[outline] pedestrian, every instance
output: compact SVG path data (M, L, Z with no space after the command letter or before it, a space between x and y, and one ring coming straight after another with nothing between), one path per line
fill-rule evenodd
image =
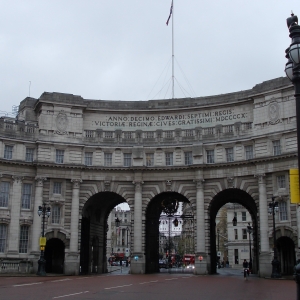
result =
M249 265L246 259L245 258L243 263L244 273L244 277L245 281L246 279L247 274L249 277L249 268L248 270Z

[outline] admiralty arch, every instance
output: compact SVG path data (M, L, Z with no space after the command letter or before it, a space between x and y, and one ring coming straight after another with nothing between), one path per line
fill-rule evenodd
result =
M71 94L45 92L37 99L28 97L19 103L19 111L16 117L2 116L0 120L0 175L0 257L1 267L18 265L17 272L36 272L38 265L42 219L36 212L43 203L49 206L54 217L47 218L45 226L46 250L55 252L64 274L77 275L84 270L89 273L92 256L97 260L96 273L107 273L106 241L107 219L110 212L117 204L127 202L131 211L131 258L130 273L135 274L157 272L158 223L162 200L171 199L190 204L194 218L196 257L203 257L202 261L196 259L194 274L212 274L216 272L216 244L215 221L218 210L227 203L236 203L244 206L250 212L253 229L253 270L261 276L270 276L273 256L273 219L268 213L268 206L274 196L281 211L276 217L276 240L282 271L289 273L299 256L299 243L298 230L300 226L298 205L290 202L289 170L298 168L295 100L293 87L287 78L282 77L257 84L249 90L205 97L142 101L117 101L91 100Z

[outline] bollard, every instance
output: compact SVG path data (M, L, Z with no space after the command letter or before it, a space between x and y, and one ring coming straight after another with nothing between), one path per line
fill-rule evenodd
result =
M295 264L294 271L294 280L296 281L297 287L297 298L295 299L300 300L300 260L298 259L296 263L298 264L296 266Z

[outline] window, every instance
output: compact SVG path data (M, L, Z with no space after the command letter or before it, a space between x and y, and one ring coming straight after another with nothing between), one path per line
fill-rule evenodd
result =
M244 210L242 213L242 221L246 221L246 213Z
M168 138L173 138L173 131L166 131L165 133L165 137Z
M277 177L277 184L278 188L286 188L286 186L285 175L280 175L278 176Z
M280 140L275 140L277 141L273 141L273 153L276 157L276 155L280 155L281 153Z
M253 159L253 146L251 145L247 146L245 146L245 154L246 160L251 159Z
M1 182L0 187L0 207L7 207L8 205L9 196L10 188L10 183L8 182Z
M23 186L22 196L22 200L21 207L24 209L30 209L31 197L32 188L32 184L24 183Z
M154 166L154 155L153 153L150 153L146 154L146 166Z
M234 161L233 148L226 148L226 156L227 162L232 162Z
M194 136L194 133L192 129L187 130L185 131L185 135L186 137L190 137Z
M145 132L145 137L146 139L153 138L154 138L154 132Z
M7 145L5 145L4 154L4 159L7 159L11 160L12 158L13 146Z
M112 139L113 137L113 132L109 131L105 131L104 134L104 138Z
M90 130L86 130L85 132L85 136L88 138L90 138L94 137L94 131Z
M185 165L192 165L193 163L193 161L192 152L186 152L184 153L185 157Z
M132 132L124 132L124 138L127 139L132 139L133 137L133 136Z
M131 153L124 153L124 166L126 167L130 167L131 165L132 159L131 157Z
M207 155L207 163L214 163L214 150L208 150L206 151Z
M60 206L58 205L54 205L52 208L51 214L52 218L52 224L60 224Z
M25 159L26 162L33 162L34 150L33 148L26 148L26 152Z
M286 221L288 220L287 211L287 203L283 201L278 203L279 207L279 215L280 221Z
M104 165L107 166L111 166L112 164L112 153L104 153Z
M244 241L246 238L247 240L247 230L246 229L242 229L242 233Z
M236 229L234 229L234 237L236 241L238 238L238 230Z
M7 232L7 225L5 224L0 224L0 253L6 252L5 251L6 246Z
M62 183L60 182L54 182L53 185L53 194L62 194Z
M85 165L90 166L92 165L93 153L91 152L85 152Z
M173 152L168 152L165 154L166 164L168 166L172 166L173 164Z
M60 150L56 149L56 163L62 164L64 160L64 150Z
M29 228L28 226L21 226L20 235L19 249L19 253L27 253L28 246L28 242Z

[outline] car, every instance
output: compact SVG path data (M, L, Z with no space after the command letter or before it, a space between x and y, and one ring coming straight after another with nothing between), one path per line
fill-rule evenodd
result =
M188 269L194 269L196 267L192 264L190 264L185 267Z
M166 260L159 260L159 268L167 268L167 264Z

